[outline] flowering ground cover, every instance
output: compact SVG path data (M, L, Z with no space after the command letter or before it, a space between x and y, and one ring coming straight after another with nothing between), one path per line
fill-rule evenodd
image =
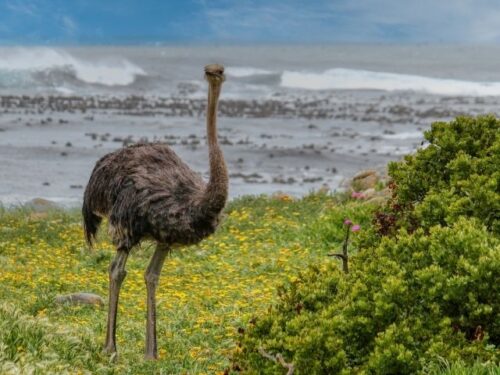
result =
M134 250L127 264L127 274L120 297L117 335L119 356L115 359L101 354L106 322L106 308L83 305L59 305L54 302L55 296L76 292L93 292L107 298L108 278L107 269L114 251L103 229L95 250L90 253L84 242L79 211L57 211L44 215L22 210L0 211L0 373L52 373L211 374L224 372L236 347L238 329L245 326L251 318L267 311L275 298L277 285L292 279L310 264L326 265L330 263L342 264L339 260L326 256L333 250L338 251L344 239L344 219L349 218L362 228L370 223L374 206L359 200L344 200L338 195L313 194L300 200L294 200L286 196L245 198L230 203L225 213L225 219L219 231L212 237L195 246L174 251L166 260L158 290L158 340L160 360L156 362L145 362L143 358L145 327L146 293L143 275L154 245L146 242ZM355 244L357 232L350 235Z

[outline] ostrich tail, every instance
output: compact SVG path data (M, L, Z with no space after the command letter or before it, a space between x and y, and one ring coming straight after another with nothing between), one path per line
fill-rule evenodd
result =
M84 230L86 241L91 249L93 244L95 240L98 229L101 222L102 218L98 216L93 213L87 200L84 200L83 207L82 206L83 222Z

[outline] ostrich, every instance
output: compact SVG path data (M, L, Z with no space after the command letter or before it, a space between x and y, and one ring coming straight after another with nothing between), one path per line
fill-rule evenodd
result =
M171 249L179 246L197 243L215 231L228 196L228 175L226 165L217 139L216 118L218 99L225 78L223 65L213 64L205 67L205 77L209 85L207 115L207 137L210 175L208 183L192 170L166 145L157 143L138 144L107 154L96 163L84 194L83 211L85 237L90 247L94 241L99 225L104 217L109 218L109 231L117 252L109 267L109 301L106 338L104 352L116 353L116 342L115 338L117 309L120 287L126 275L125 266L130 250L143 239L153 239L156 243L156 248L144 276L147 289L147 313L145 359L157 359L155 294L164 260Z

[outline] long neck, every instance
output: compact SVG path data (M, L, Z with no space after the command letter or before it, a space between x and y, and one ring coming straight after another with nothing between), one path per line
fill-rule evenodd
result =
M210 211L218 213L223 209L227 199L228 193L228 174L222 151L219 146L217 134L217 108L219 96L221 88L221 83L211 83L209 85L207 116L207 136L209 155L210 177L202 198L202 206L205 212Z

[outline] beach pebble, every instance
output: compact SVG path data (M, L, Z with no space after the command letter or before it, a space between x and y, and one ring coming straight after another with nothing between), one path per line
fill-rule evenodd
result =
M60 295L55 297L55 302L58 304L63 304L67 303L72 304L85 304L103 306L104 302L103 298L96 294L91 293L79 292L80 293L75 293L67 295Z

